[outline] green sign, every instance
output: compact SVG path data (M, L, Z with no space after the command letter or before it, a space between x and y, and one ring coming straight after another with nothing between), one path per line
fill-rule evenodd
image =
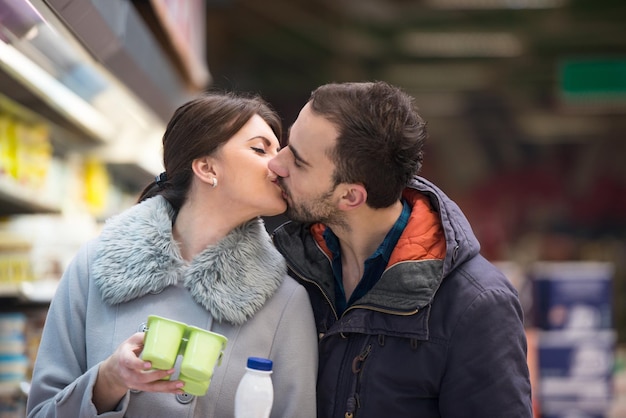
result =
M565 98L570 98L622 100L626 100L626 57L621 59L591 59L569 60L563 61L560 66L560 90Z

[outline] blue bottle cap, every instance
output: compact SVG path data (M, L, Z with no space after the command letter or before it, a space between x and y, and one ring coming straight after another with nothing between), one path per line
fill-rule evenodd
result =
M251 369L259 370L264 371L272 371L273 361L265 358L255 357L249 357L247 361L247 367Z

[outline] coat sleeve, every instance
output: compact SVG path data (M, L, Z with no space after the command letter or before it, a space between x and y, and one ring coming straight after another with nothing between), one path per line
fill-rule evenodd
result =
M27 418L79 417L94 417L98 416L92 400L92 394L98 371L98 365L87 368L85 323L88 297L89 265L89 245L85 245L80 250L64 272L48 312L35 362L31 387L27 402ZM118 405L119 411L106 413L99 416L113 418L122 417L128 400L127 394Z
M448 355L448 361L440 392L440 409L442 417L465 417L469 416L484 417L531 418L532 414L530 381L526 355L527 347L521 305L513 292L502 289L490 289L479 293L468 306L455 328Z
M277 331L272 349L271 356L274 360L275 365L272 377L274 388L274 403L272 409L271 418L316 418L316 385L318 362L318 345L314 319L308 295L305 289L294 282L292 293L285 305Z

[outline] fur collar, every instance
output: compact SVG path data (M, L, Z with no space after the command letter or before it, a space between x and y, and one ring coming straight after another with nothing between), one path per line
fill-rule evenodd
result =
M286 275L286 266L283 258L274 247L261 219L254 219L236 228L217 244L206 248L187 265L180 255L178 246L172 235L172 220L175 215L173 208L163 197L157 196L140 203L107 221L102 231L93 268L94 279L104 301L111 305L127 302L150 293L158 293L167 287L181 283L190 291L194 300L210 312L215 320L241 324L255 314L274 293Z

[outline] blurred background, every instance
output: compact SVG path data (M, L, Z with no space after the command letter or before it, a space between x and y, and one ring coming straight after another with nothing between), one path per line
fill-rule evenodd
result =
M482 245L483 255L499 265L518 289L525 309L537 417L625 417L626 265L626 2L620 0L35 0L0 0L0 416L22 416L30 369L47 306L63 270L80 245L97 234L104 220L134 204L141 189L162 170L160 139L168 119L179 105L208 89L256 92L273 104L288 127L315 87L326 82L385 80L412 94L431 131L422 174L444 189L466 213ZM268 230L284 220L280 217L267 220Z

